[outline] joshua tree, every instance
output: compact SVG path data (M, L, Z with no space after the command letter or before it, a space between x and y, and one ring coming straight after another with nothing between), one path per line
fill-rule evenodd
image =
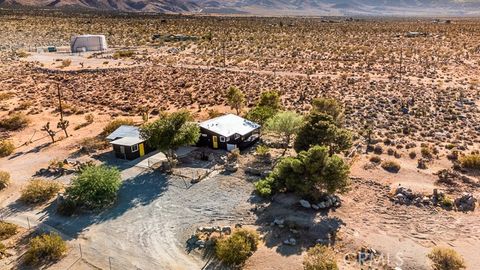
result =
M48 123L44 125L41 130L44 131L46 131L51 138L52 139L52 143L56 142L55 141L55 138L56 132L50 129L50 122L46 122Z

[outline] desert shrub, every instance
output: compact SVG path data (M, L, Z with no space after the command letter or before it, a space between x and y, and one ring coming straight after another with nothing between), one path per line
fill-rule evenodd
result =
M30 240L27 251L25 255L25 262L30 265L38 265L44 263L49 263L54 262L59 260L66 254L67 250L67 246L65 242L59 235L55 234L43 234Z
M61 63L60 68L64 68L70 66L72 62L72 60L70 59L63 59Z
M391 148L388 148L387 150L387 154L391 156L394 155L395 151Z
M461 166L468 169L479 170L480 170L480 154L470 154L472 155L467 155L460 158L460 162Z
M383 153L383 149L380 145L376 145L374 148L374 150L373 150L375 154L380 155Z
M256 151L255 151L257 155L261 156L265 156L269 154L270 149L266 146L264 145L260 145L256 147Z
M465 263L463 258L454 250L450 248L438 247L434 247L427 257L432 261L432 270L455 270L466 269Z
M4 171L0 171L0 190L5 189L10 183L10 175L9 173Z
M304 268L306 270L337 270L339 269L337 265L335 254L331 249L325 246L321 245L316 245L308 250L303 262Z
M92 114L87 114L86 116L85 114L85 118L84 116L86 122L90 124L94 122L94 115Z
M251 230L245 229L240 229L235 231L231 236L218 240L216 244L215 251L216 256L219 260L228 265L241 265L257 250L257 246L259 241L259 236L257 232Z
M0 243L0 259L1 259L8 255L7 251L7 247L1 242Z
M113 55L113 57L114 59L127 58L131 57L135 55L135 52L131 50L119 50L121 51L116 51Z
M446 196L444 196L440 201L440 205L445 208L447 209L451 209L454 205L454 203L452 199Z
M4 240L9 238L13 236L17 233L18 226L14 224L8 222L0 221L0 240Z
M377 164L381 162L381 158L378 156L372 156L369 160L371 161L369 162L375 163Z
M445 148L449 150L453 149L454 147L455 149L455 145L453 144L448 144L444 146L446 147Z
M399 164L397 162L393 161L384 161L381 166L381 167L385 170L392 173L397 173L400 169L401 168Z
M19 113L15 113L13 114L8 116L0 120L0 128L2 128L9 131L15 131L20 130L28 126L29 122L29 119L23 114Z
M409 154L409 156L411 159L415 159L417 155L415 151L411 151Z
M123 125L132 125L134 124L133 120L129 119L116 119L112 121L105 126L101 134L104 137L108 136L110 134L118 128Z
M53 198L61 189L61 184L57 182L51 180L39 179L33 179L28 182L27 186L22 190L20 199L24 202L30 204L44 203Z
M421 149L421 153L422 157L427 159L431 159L433 158L433 154L431 148L427 147L422 147Z
M0 140L0 157L5 157L10 155L14 152L15 148L14 144L9 140Z
M272 177L267 177L267 178L260 180L259 181L255 183L255 188L257 192L260 196L267 197L271 196L274 189L273 186L275 182L275 179Z
M118 191L121 185L121 179L120 172L116 168L104 166L86 166L72 181L71 186L67 188L66 193L68 199L76 203L77 205L86 207L88 209L102 209L114 203L117 197Z
M30 56L32 54L27 53L29 52L21 51L17 51L16 50L15 55L20 58L25 58Z

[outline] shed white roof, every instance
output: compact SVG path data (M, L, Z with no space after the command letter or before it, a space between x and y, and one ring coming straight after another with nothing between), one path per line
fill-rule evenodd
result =
M143 140L139 138L127 137L123 137L125 138L118 139L110 142L110 144L112 144L124 146L131 146L136 145L144 141L145 140Z
M228 114L222 116L211 119L200 123L199 125L203 128L218 134L222 136L228 137L235 134L245 135L261 127L260 125L233 114Z
M112 141L121 138L129 137L132 138L136 138L140 139L140 131L138 127L126 125L122 125L109 135L105 138L109 141Z

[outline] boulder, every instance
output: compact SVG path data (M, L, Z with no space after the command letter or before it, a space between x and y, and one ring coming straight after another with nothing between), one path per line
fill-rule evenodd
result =
M308 201L304 200L300 200L299 203L300 203L302 207L309 209L311 208L311 205Z
M288 239L283 241L283 244L293 246L297 244L296 241L296 239L294 238L290 238Z

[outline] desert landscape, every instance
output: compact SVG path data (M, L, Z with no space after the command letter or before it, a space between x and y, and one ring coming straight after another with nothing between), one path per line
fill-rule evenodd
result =
M480 18L272 17L116 13L112 12L27 9L0 9L0 153L0 269L429 269L479 269L480 261L476 251L480 248L480 214L476 208L480 190ZM186 143L164 147L165 141L150 139L169 137L163 122L175 116L186 118L181 134L194 129L191 125L226 114L235 114L261 125L261 138L247 148L232 152ZM153 134L146 142L158 150L131 161L117 158L106 137L121 125L138 126L142 134ZM82 199L80 181L96 168L118 180L111 203L99 198L103 207L75 201ZM71 53L71 37L80 34L106 35L108 50ZM31 244L46 235L61 243L56 257L36 259ZM237 234L247 234L256 243L240 262L238 246L232 259L224 249ZM449 268L437 268L435 252L447 252L456 263ZM48 186L49 196L40 200L42 187ZM287 119L283 126L275 126L275 120Z

